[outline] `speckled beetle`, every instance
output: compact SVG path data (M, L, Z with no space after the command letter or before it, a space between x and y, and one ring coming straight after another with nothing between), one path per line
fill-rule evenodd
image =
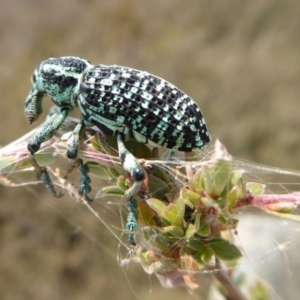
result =
M39 166L36 161L34 155L39 149L41 144L52 137L60 127L71 109L78 106L83 118L75 128L68 141L67 156L72 159L76 159L79 145L79 134L84 127L95 125L108 135L117 135L119 156L124 169L129 172L134 183L126 192L127 201L138 192L145 175L143 169L135 158L124 146L124 141L132 139L155 146L160 146L179 151L199 151L210 139L205 122L200 110L194 101L184 93L173 85L162 79L146 72L115 65L110 66L100 65L95 66L86 60L76 57L67 56L59 58L49 58L38 65L32 77L32 88L25 102L25 112L27 120L30 124L34 122L42 112L42 98L47 95L51 97L53 102L60 108L60 114L55 120L39 129L28 143L32 163L39 175L43 179L51 193L57 196L45 168ZM91 189L87 166L82 163L80 169L83 177L79 191L89 200L87 195Z

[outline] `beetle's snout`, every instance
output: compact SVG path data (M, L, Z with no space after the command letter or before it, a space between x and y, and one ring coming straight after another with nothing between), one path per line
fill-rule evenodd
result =
M31 112L26 112L28 113L25 113L26 118L29 124L31 125L38 117L39 116Z
M35 107L36 107L36 96L32 96L30 93L26 99L25 106L25 115L27 120L29 124L32 124L38 117Z
M32 124L38 117L42 112L42 108L41 103L43 96L43 94L37 92L36 90L32 90L26 99L25 104L25 115L27 120L29 124Z

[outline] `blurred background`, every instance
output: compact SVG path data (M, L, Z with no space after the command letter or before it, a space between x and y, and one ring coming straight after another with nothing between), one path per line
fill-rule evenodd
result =
M83 57L95 64L117 64L148 71L173 83L194 99L200 106L213 139L220 138L233 156L272 166L300 170L299 114L300 76L300 2L296 0L233 1L123 0L99 1L93 0L53 1L31 0L0 0L0 117L1 121L0 144L4 146L32 129L27 123L23 113L25 99L31 87L30 78L35 67L45 58L71 55ZM97 222L73 201L68 201L66 210L56 206L55 201L67 202L66 198L52 199L42 187L35 187L31 190L0 187L0 294L2 299L164 299L200 298L200 293L190 294L183 288L168 290L162 288L156 279L143 273L139 265L132 264L124 269L119 266L117 260L117 244L103 226L92 224ZM82 233L74 234L84 218L92 222L89 238ZM81 221L76 221L75 212L80 210ZM51 106L50 101L45 102L47 108Z

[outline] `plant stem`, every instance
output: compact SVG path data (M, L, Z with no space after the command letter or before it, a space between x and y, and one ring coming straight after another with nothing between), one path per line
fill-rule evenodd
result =
M273 204L286 202L293 203L297 205L300 204L300 195L299 191L294 193L282 194L270 194L256 195L252 195L250 194L245 197L239 199L235 207L236 208L251 205L262 207L269 204Z
M225 291L225 293L224 297L228 300L247 300L233 281L228 272L224 271L218 259L216 259L216 264L214 268L215 272L214 273L215 278L220 282Z

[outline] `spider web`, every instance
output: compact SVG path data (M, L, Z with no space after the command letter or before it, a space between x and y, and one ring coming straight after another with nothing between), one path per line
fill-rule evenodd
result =
M123 269L127 283L136 298L140 298L139 291L131 275L135 273L135 268L133 250L127 245L127 235L124 231L127 211L125 200L120 197L104 197L100 191L103 187L115 183L115 179L107 173L107 179L100 179L92 174L92 183L95 197L93 203L88 203L78 197L76 184L79 180L79 175L75 171L65 180L62 175L69 165L64 156L65 149L60 143L61 139L55 137L45 144L40 160L47 164L56 188L61 188L66 195L64 200L54 198L46 202L52 210L70 223L75 229L74 233L81 232L107 256L113 257ZM299 245L300 229L297 218L298 209L283 218L255 209L243 208L236 216L239 220L239 224L236 230L230 232L234 241L242 251L243 257L231 268L226 265L227 271L236 273L235 277L247 282L247 287L251 287L260 279L268 288L272 299L293 299L296 294L300 293L300 288L298 283L299 273L297 266L300 256L298 249ZM26 159L27 155L26 143L34 131L0 150L1 183L10 187L20 187L20 191L25 188L34 198L39 199L41 195L37 191L40 182L36 180L32 168ZM234 168L243 170L247 180L261 183L265 185L267 194L289 194L300 191L299 172L279 169L261 165L234 158L232 160ZM145 161L151 165L161 168L174 175L177 180L176 184L180 187L185 185L185 177L177 170L187 165L187 159L178 154L172 162L166 160L167 154L163 153L160 160ZM190 162L195 168L199 168L209 151L196 158L192 157ZM152 277L144 276L149 279L149 289L152 294L154 285ZM102 234L109 235L109 243L102 243ZM213 290L212 299L224 299ZM191 293L191 298L196 298L200 290L196 290ZM109 157L115 164L120 165L117 157ZM164 278L160 278L162 284L168 285ZM211 273L213 274L219 270L215 269ZM51 198L47 194L43 197ZM203 294L203 285L201 288Z

